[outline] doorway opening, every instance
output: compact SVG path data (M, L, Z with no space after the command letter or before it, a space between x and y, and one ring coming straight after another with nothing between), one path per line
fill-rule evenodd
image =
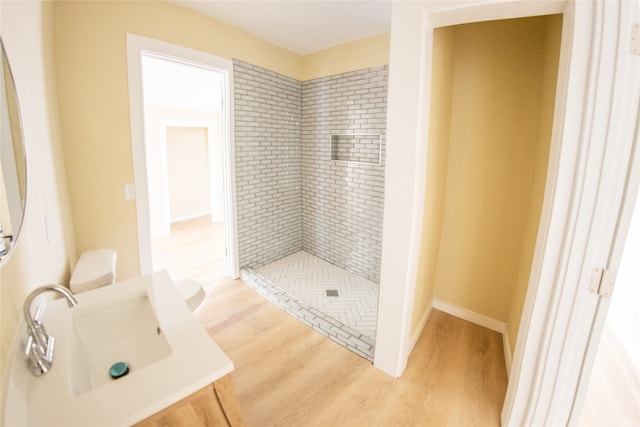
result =
M225 275L224 227L222 190L221 149L222 74L213 70L148 53L142 53L142 68L145 142L150 210L152 264L154 271L167 270L174 280L194 280L205 285L211 284Z
M225 276L238 278L235 217L235 201L231 127L231 93L232 63L205 53L143 37L128 35L130 98L138 222L138 236L141 274L167 270L174 281L192 280L204 285L212 285Z
M479 22L436 28L433 34L433 70L429 138L429 161L438 165L427 171L428 190L425 205L425 242L421 258L424 264L416 287L416 299L422 306L412 314L416 341L433 308L502 333L506 373L509 374L534 254L544 195L553 122L562 29L562 15L541 16Z

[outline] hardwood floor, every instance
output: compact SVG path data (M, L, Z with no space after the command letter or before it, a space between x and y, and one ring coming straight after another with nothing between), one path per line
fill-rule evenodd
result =
M154 271L167 270L174 280L180 280L189 279L198 281L204 285L209 285L226 275L225 259L224 231L222 222L211 223L209 217L206 216L172 224L170 235L152 239L152 259Z
M434 310L409 360L407 369L401 378L395 379L373 367L370 363L310 329L265 300L239 280L222 279L196 314L210 335L234 362L236 369L232 375L244 417L248 426L498 426L507 383L506 371L500 334L438 311Z

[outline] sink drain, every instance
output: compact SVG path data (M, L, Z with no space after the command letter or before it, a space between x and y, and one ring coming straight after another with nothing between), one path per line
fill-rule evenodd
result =
M128 374L129 372L129 368L127 363L123 362L117 362L111 366L109 370L109 374L113 379L117 379L122 377Z

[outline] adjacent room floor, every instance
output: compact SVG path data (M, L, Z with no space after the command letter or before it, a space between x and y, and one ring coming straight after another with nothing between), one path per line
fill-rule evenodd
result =
M210 285L226 275L225 262L224 230L222 222L212 223L209 216L202 217L175 223L171 225L171 231L169 235L152 239L152 259L154 271L167 270L172 278L177 281L189 279L198 281L204 285Z
M223 279L196 315L211 336L236 365L232 377L247 426L394 426L398 425L451 426L473 425L498 426L507 383L501 334L435 310L409 359L407 368L401 378L395 379L375 368L369 362L317 333L270 303L239 280Z

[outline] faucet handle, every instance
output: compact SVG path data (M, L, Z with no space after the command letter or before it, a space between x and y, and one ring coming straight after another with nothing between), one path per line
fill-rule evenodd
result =
M36 323L41 325L42 323L42 319L44 311L44 305L38 305L33 319Z
M53 362L54 348L55 340L54 336L47 334L47 342L44 350L44 354L42 354L42 350L37 344L33 336L29 335L26 343L24 355L29 363L33 375L40 376L47 373L52 366Z
M28 334L25 351L25 355L29 361L32 374L38 376L46 374L52 366L53 358L54 338L51 334L47 333L42 321L43 311L42 306L38 307L35 316L32 316L30 309L32 301L40 294L49 291L53 291L62 295L66 300L69 307L76 306L78 302L73 293L66 288L60 285L47 285L34 290L26 297L23 308L24 316Z
M34 343L34 339L32 335L28 333L27 340L25 345L24 354L25 358L30 359L33 349Z
M53 362L54 347L55 339L53 335L49 334L47 334L47 343L46 347L45 360L49 365L50 367Z

